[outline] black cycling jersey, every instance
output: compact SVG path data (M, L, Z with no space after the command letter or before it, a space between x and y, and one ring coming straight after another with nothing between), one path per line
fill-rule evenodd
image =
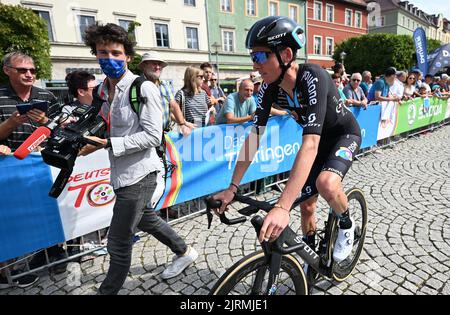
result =
M258 94L257 101L257 109L255 114L254 123L256 127L265 127L269 118L272 105L275 104L282 108L297 112L299 119L298 123L303 126L303 135L314 134L323 136L332 135L334 139L336 136L349 134L361 137L360 127L351 111L346 107L341 99L338 91L328 72L317 65L313 64L301 64L298 70L293 99L275 83L269 85L263 83Z

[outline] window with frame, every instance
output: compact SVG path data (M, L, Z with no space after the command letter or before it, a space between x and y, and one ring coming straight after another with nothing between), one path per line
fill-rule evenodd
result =
M289 5L289 17L293 20L298 23L299 19L299 10L298 6L294 5Z
M221 11L226 12L231 12L233 11L232 4L232 0L220 0Z
M128 32L128 30L130 26L133 22L134 21L124 19L120 19L118 20L119 26L120 26ZM135 31L134 29L133 35L135 36L136 34L135 35Z
M322 3L320 2L314 2L314 19L317 20L322 20Z
M188 49L192 49L199 50L198 31L199 30L195 27L186 27L187 46Z
M184 4L187 6L191 6L195 7L196 5L196 1L194 0L184 0Z
M362 27L362 13L360 12L355 12L355 27L360 28Z
M269 1L269 15L274 16L278 16L279 14L279 3L274 1Z
M246 0L246 12L247 16L256 16L256 1L258 0Z
M79 29L82 41L84 41L85 36L85 32L90 26L95 24L95 18L94 16L86 15L78 15L78 21Z
M222 41L223 51L226 52L234 52L234 31L228 30L223 30L222 33Z
M332 38L327 38L326 41L326 53L328 56L332 56L334 51L334 39Z
M334 22L334 6L332 5L328 5L327 3L326 8L326 21L331 23Z
M33 10L39 17L46 21L47 25L48 33L48 37L50 42L54 42L54 38L52 22L51 23L50 13L49 11Z
M170 48L169 41L169 35L168 26L167 24L155 23L155 31L156 43L157 47L159 47Z
M348 26L352 26L352 10L348 9L346 9L345 12L345 25Z
M319 55L323 54L322 53L322 49L321 51L322 45L322 37L318 36L314 36L314 54Z

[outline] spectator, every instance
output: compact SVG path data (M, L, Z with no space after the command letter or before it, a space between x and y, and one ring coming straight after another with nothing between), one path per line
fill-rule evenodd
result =
M422 82L421 86L422 86L426 88L429 95L432 91L431 88L433 81L433 76L431 74L427 74L425 77L425 82Z
M341 77L341 83L340 87L343 91L343 89L348 83L348 76L345 71L345 66L341 63L337 62L333 67L333 72Z
M204 62L206 63L201 64L200 68L203 72L203 83L201 88L202 88L210 99L210 104L208 108L211 106L214 106L218 104L218 100L213 96L210 88L212 75L213 73L213 69L212 65L208 62Z
M391 94L390 87L393 85L396 78L396 70L394 67L390 67L386 69L384 77L382 77L377 81L373 85L369 92L368 99L369 102L373 102L392 101L397 102L401 100L401 97L396 96Z
M249 75L250 80L254 83L257 81L260 76L259 72L257 71L252 71Z
M343 91L343 92L346 97L348 101L347 105L354 106L359 106L364 108L365 110L367 107L367 99L364 93L364 92L360 86L361 80L362 82L362 77L360 73L354 73L353 75L352 73L350 84L345 87Z
M370 71L364 71L362 74L362 81L360 85L360 86L364 92L364 93L367 98L369 90L372 86L373 82L372 81L372 76Z
M406 72L402 71L398 71L396 74L396 79L395 77L394 83L390 88L390 92L395 96L399 98L400 100L403 99L404 91L404 86L407 76Z
M214 72L211 78L211 84L210 89L213 96L217 99L218 103L219 104L215 105L215 111L218 113L220 110L226 98L226 96L222 89L218 84L218 79L216 74Z
M203 78L204 76L203 71L197 68L192 67L188 67L185 72L184 79L184 85L182 89L176 93L175 98L176 102L180 105L185 115L185 119L189 122L202 127L206 126L205 120L208 109L211 105L211 100L202 88L204 84Z
M416 76L411 72L410 72L407 77L406 81L404 85L404 91L403 98L406 100L410 100L417 96L416 91Z
M33 86L36 80L36 75L37 71L33 59L29 56L20 52L13 52L4 56L3 61L3 70L9 79L9 84L0 86L0 143L9 146L13 152L40 126L44 125L52 118L60 113L60 107L56 98L51 92ZM34 108L25 115L20 115L16 108L17 104L30 102L34 100L49 101L49 106L46 113Z
M244 123L253 120L253 115L256 110L256 104L253 95L254 84L250 79L242 81L239 87L239 91L228 96L224 105L218 115L217 124L235 124Z
M450 77L446 74L445 73L441 75L441 79L440 83L442 88L443 88L445 92L449 92L450 91L450 87L449 85L450 81Z
M415 75L416 79L416 88L418 91L418 89L422 83L423 75L421 71L419 69L415 68L410 71Z
M8 147L4 145L0 145L0 156L6 156L11 154L11 149Z
M96 81L95 76L85 71L75 71L70 73L66 76L66 80L70 96L76 99L69 104L64 106L62 110L63 113L71 114L73 110L77 107L81 105L91 105L93 101L93 91L97 85Z
M349 105L349 101L343 92L342 85L342 80L341 76L337 73L333 73L331 76L332 79L335 84L335 85L338 90L340 96L343 101L344 101L345 105Z
M429 96L429 93L427 87L426 88L425 83L421 83L423 84L419 87L418 92L420 97L425 98Z
M168 63L162 59L158 52L154 51L146 52L142 57L142 62L138 65L143 72L146 79L154 83L159 89L161 94L163 109L163 127L165 131L169 131L170 127L170 114L172 111L175 120L180 127L180 132L186 136L190 134L195 127L195 125L185 120L179 105L175 100L173 88L171 83L160 79L163 69L168 66Z
M127 64L135 54L134 45L130 40L126 31L118 25L108 24L104 26L94 25L86 29L85 42L91 49L107 78L99 88L99 95L104 95L101 116L108 117L108 139L90 137L103 145L95 147L87 144L80 152L81 155L87 155L101 148L108 148L111 165L111 181L116 197L108 238L107 248L111 258L108 273L97 293L103 295L116 295L122 286L130 269L132 256L133 236L137 228L151 234L168 246L176 254L171 265L163 272L162 277L166 279L179 274L197 258L198 254L192 247L188 247L180 237L151 210L145 208L151 199L156 187L157 172L162 171L162 164L155 150L160 145L163 131L163 117L160 92L154 83L146 80L141 87L141 91L147 102L143 102L138 116L134 114L128 95L132 84L137 77L128 70ZM172 238L167 233L173 233Z

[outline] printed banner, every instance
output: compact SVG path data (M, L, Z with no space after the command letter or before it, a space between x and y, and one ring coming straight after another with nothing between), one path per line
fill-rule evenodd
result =
M430 53L429 60L429 74L434 75L443 69L447 67L450 67L450 44L446 44L437 49Z
M72 174L67 185L58 200L58 204L62 223L63 223L65 239L70 240L104 228L110 225L115 198L114 190L110 184L110 166L108 154L107 150L100 150L87 157L78 157ZM53 178L55 180L60 170L52 167L51 170Z
M427 41L426 34L424 29L420 27L419 27L414 31L413 36L414 41L416 50L417 62L418 67L422 72L424 76L429 73L428 72L428 58Z
M190 137L184 138L177 134L169 134L173 141L167 142L168 156L171 164L176 166L168 181L164 195L157 208L164 208L223 190L229 185L234 168L238 158L239 151L252 128L251 122L241 126L227 125L220 125L194 130ZM302 137L302 128L289 116L270 118L266 132L262 138L259 150L256 155L254 160L243 179L243 184L263 178L285 172L291 169L301 145Z
M362 142L361 149L367 148L373 146L377 144L377 140L379 124L378 122L380 117L381 107L380 105L369 106L366 110L360 107L350 107L350 109L356 117L361 129L362 138Z
M379 123L377 141L382 140L394 136L396 126L398 117L397 113L398 109L398 103L389 101L380 102L381 109L379 118L378 119L378 125Z
M445 119L448 104L447 100L443 100L434 97L429 99L417 98L399 106L398 115L398 122L396 128L395 135L396 135L432 124L439 122ZM428 102L430 107L425 106Z
M63 228L56 200L48 197L48 192L53 183L49 167L43 163L40 156L33 155L22 161L17 160L12 157L0 157L0 193L1 197L0 212L0 262L20 256L64 241Z

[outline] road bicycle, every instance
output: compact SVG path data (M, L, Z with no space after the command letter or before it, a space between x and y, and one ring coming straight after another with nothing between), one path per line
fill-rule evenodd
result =
M331 209L325 222L323 230L317 230L319 240L317 248L311 248L302 240L302 236L297 234L288 226L274 243L264 241L261 245L262 249L243 258L228 269L218 280L210 291L210 295L284 295L288 294L307 295L321 278L333 279L340 283L349 277L357 264L363 248L367 225L367 204L362 191L356 187L346 192L349 202L349 209L356 225L352 252L348 258L341 262L334 261L333 256L334 245L338 234L338 218ZM220 215L221 222L228 225L243 224L249 216L253 216L251 222L258 237L264 220L260 215L255 215L261 210L268 212L273 208L272 202L259 201L246 196L236 195L234 201L249 205L238 211L242 216L231 220L224 214ZM208 223L210 229L213 218L212 209L220 208L221 202L210 198L206 198ZM308 266L306 274L299 260L293 255L295 252ZM301 201L300 197L294 203L291 209L297 207Z

